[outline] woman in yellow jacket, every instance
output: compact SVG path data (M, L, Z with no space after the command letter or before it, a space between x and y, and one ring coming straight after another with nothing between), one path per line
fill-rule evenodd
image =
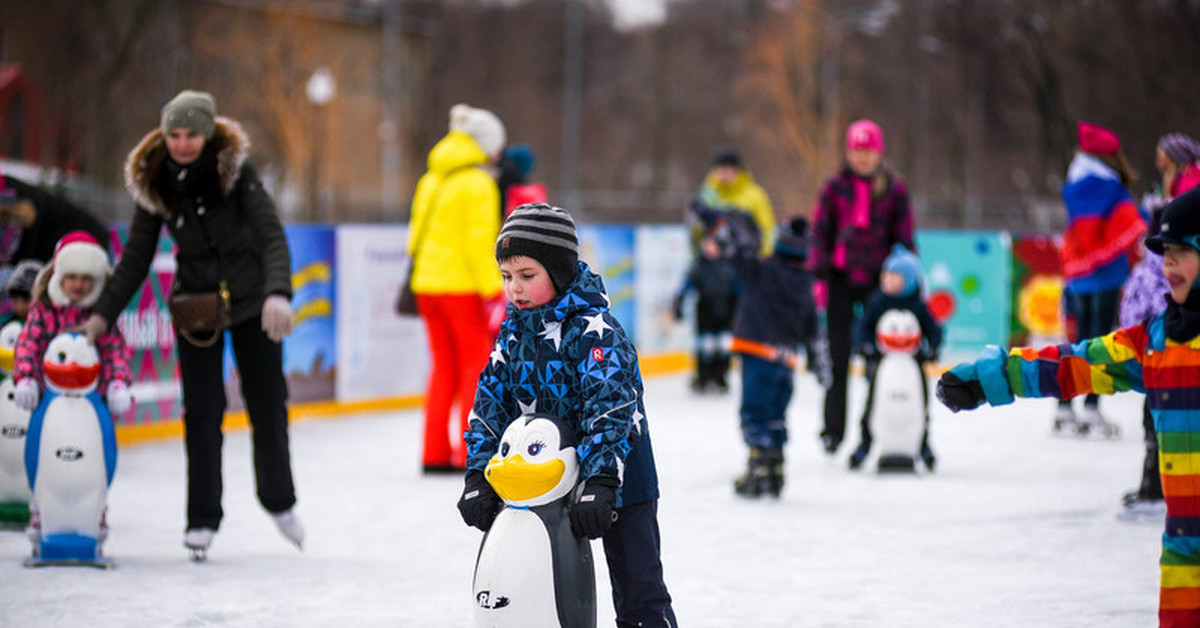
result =
M490 111L459 104L450 109L450 131L428 152L427 171L419 180L414 194L409 230L408 249L413 256L412 287L427 334L433 361L425 399L425 425L423 464L424 472L452 472L465 469L466 452L460 435L466 431L468 414L473 404L478 376L487 360L494 339L488 329L488 305L501 295L502 281L493 256L500 225L498 184L488 166L494 162L505 144L505 129L499 118ZM452 416L458 420L457 429L451 430Z

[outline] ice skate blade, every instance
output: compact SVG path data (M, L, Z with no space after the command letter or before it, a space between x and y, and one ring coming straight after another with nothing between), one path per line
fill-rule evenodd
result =
M1054 436L1068 438L1087 439L1092 436L1112 440L1117 440L1121 438L1121 430L1119 425L1110 423L1097 424L1080 423L1068 425L1055 425L1052 432Z
M189 548L189 561L197 563L207 562L207 550L204 548Z
M47 560L36 557L30 557L25 559L23 565L28 568L34 568L56 566L64 566L69 567L78 566L89 567L106 570L115 569L116 565L114 561L110 558L98 557L94 559L75 559Z

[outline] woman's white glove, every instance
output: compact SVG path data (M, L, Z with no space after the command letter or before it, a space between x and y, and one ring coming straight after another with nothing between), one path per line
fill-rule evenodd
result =
M13 396L13 401L21 408L31 412L36 409L39 401L40 393L38 385L33 379L24 379L15 385Z
M118 381L114 381L109 384L106 395L108 408L111 414L115 416L123 414L129 410L132 404L132 396L128 387L124 382Z
M289 301L286 297L279 295L270 295L265 299L262 309L262 328L271 340L278 343L291 332L293 321L293 316Z

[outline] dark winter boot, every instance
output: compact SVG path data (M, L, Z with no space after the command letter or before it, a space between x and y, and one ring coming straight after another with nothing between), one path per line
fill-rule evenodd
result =
M852 453L849 458L848 463L849 469L856 470L860 469L869 453L869 446L865 443L858 446Z
M747 469L744 474L735 480L735 492L743 496L757 498L767 492L777 496L782 487L782 450L755 447L751 447ZM773 478L777 472L778 479Z
M768 474L767 491L770 495L777 498L780 496L784 483L784 460L783 453L781 448L773 448L765 450L764 456Z
M713 357L713 373L712 377L717 394L726 394L728 390L727 375L730 368L731 359L729 353L719 353Z
M932 450L928 444L923 444L921 451L921 458L928 471L932 472L935 470L936 462L936 457Z

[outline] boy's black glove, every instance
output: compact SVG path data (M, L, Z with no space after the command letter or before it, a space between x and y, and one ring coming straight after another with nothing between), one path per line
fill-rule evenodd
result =
M684 317L684 312L683 308L684 304L684 297L680 295L673 300L672 308L673 306L673 314L676 321L681 321Z
M937 384L936 393L937 399L954 412L973 409L986 402L986 397L981 385L977 380L965 381L952 372L948 371L942 375Z
M573 506L569 514L573 533L578 537L592 539L600 538L611 526L616 518L615 506L616 490L619 485L617 479L605 477L593 477L586 482L583 492Z
M471 471L466 475L464 491L457 505L464 522L485 532L489 530L501 507L502 500L484 477L481 471Z

